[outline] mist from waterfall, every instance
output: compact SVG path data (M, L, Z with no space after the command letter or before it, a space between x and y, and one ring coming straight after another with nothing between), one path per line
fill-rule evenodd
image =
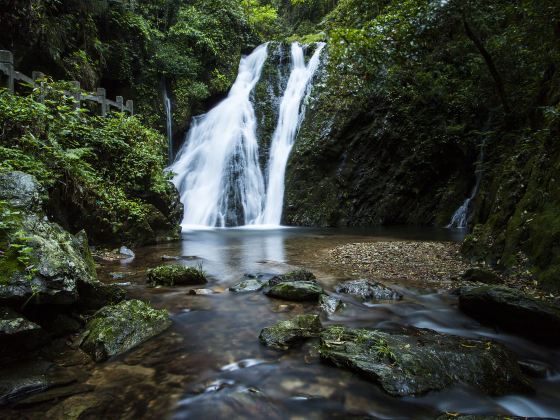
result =
M304 116L306 99L310 94L311 82L320 62L320 56L325 44L318 43L312 56L306 65L303 45L294 42L291 47L291 61L290 74L280 102L277 124L270 143L270 151L266 168L266 181L259 163L259 147L257 135L257 122L254 106L260 106L252 103L253 92L260 78L267 56L267 44L261 45L240 62L238 76L226 98L206 114L195 118L185 141L174 162L168 169L175 174L173 181L180 193L184 208L183 228L243 226L278 226L281 220L284 192L284 180L288 158Z
M286 165L300 125L303 119L305 110L305 100L310 93L311 81L320 63L320 56L325 44L320 43L306 66L303 47L297 43L293 43L291 47L292 70L281 102L278 123L273 135L267 171L266 203L262 214L258 220L258 224L269 225L279 225L281 221L284 197Z

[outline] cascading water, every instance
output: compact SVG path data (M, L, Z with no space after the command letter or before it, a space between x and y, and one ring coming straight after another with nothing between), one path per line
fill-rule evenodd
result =
M166 86L164 81L163 95L164 97L164 107L166 114L166 132L168 143L168 161L170 165L173 161L173 153L172 118L172 114L171 101L168 95Z
M284 193L284 183L287 161L295 140L296 135L304 115L305 102L303 98L309 96L311 81L319 65L321 52L324 47L324 43L319 43L307 66L305 62L303 47L294 42L291 47L292 69L280 106L279 120L273 135L267 172L268 182L266 192L266 201L264 210L258 222L265 225L279 225L281 221Z
M173 180L181 195L181 200L185 207L182 226L206 226L210 227L246 224L254 224L261 212L264 199L264 182L261 169L258 164L258 147L256 133L256 119L250 96L259 79L267 54L267 44L259 46L252 54L241 59L237 78L230 91L227 98L206 114L196 118L188 134L187 139L175 161L169 169L176 174Z
M310 92L312 79L319 65L321 52L325 44L318 44L308 64L305 63L304 48L297 43L291 45L291 72L280 103L278 121L273 135L267 167L267 189L259 162L259 149L256 132L257 123L251 97L260 77L267 55L267 44L262 45L241 60L237 78L226 99L206 114L195 118L184 145L169 170L176 174L173 180L181 195L181 200L185 206L182 227L220 227L246 225L280 225L284 192L284 179L287 161L298 130L304 115L305 101Z
M472 201L475 197L479 190L480 184L482 177L482 166L484 159L484 150L486 142L486 137L482 142L478 158L476 165L476 181L474 186L469 197L464 200L463 204L453 213L450 223L445 227L450 228L466 229L468 226L468 218L470 210L470 206Z

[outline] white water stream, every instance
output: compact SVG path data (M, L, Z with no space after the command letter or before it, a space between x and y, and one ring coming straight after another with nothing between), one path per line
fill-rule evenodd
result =
M168 163L171 164L173 160L173 150L172 127L172 114L171 101L168 95L166 86L164 82L164 88L163 92L164 96L164 107L166 114L166 132L168 143Z
M279 225L281 221L285 185L284 185L286 166L291 151L300 125L304 117L305 107L304 95L306 98L310 94L311 81L320 63L320 54L325 45L320 43L306 66L303 48L297 43L293 43L291 47L292 69L280 106L279 118L277 126L273 135L267 172L268 182L266 192L266 201L263 213L258 220L258 224L269 225Z
M238 76L229 93L228 97L206 114L195 118L185 141L174 162L169 168L175 175L173 181L180 193L184 207L183 228L218 227L249 225L257 226L280 225L284 193L284 181L286 165L304 114L306 98L310 92L312 78L318 67L323 44L318 44L309 62L305 64L304 47L295 42L291 48L291 73L280 104L278 122L272 138L266 173L267 179L266 187L262 169L259 165L259 146L257 136L257 122L251 98L254 89L258 82L267 57L267 44L261 45L240 62Z

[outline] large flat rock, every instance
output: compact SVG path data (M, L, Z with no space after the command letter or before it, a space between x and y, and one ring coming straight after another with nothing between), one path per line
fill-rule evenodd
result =
M560 344L560 308L529 296L520 291L502 286L480 286L478 287L465 287L459 290L459 307L463 312L484 324L499 328L541 342L549 344Z
M419 395L453 386L459 383L467 384L486 394L495 395L527 391L531 389L528 380L522 373L513 354L499 344L489 341L470 340L454 336L440 334L431 330L410 328L399 331L390 331L355 329L339 326L331 326L321 333L320 355L323 360L342 368L348 368L377 383L388 393L395 396Z

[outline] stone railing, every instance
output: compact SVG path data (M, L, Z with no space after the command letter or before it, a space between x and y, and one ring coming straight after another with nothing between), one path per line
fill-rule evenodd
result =
M76 81L71 81L75 88L72 92L67 92L68 96L73 97L76 103L76 107L80 107L82 101L90 101L100 104L100 115L105 116L113 108L121 112L127 112L133 115L134 111L132 99L125 102L122 96L117 96L115 102L106 98L106 92L104 88L97 88L95 94L84 94L80 88L80 83ZM30 77L14 69L13 56L10 51L0 50L0 76L4 75L1 86L5 87L13 93L15 90L15 82L20 81L32 86L41 88L42 86L40 81L45 77L43 73L34 71Z

